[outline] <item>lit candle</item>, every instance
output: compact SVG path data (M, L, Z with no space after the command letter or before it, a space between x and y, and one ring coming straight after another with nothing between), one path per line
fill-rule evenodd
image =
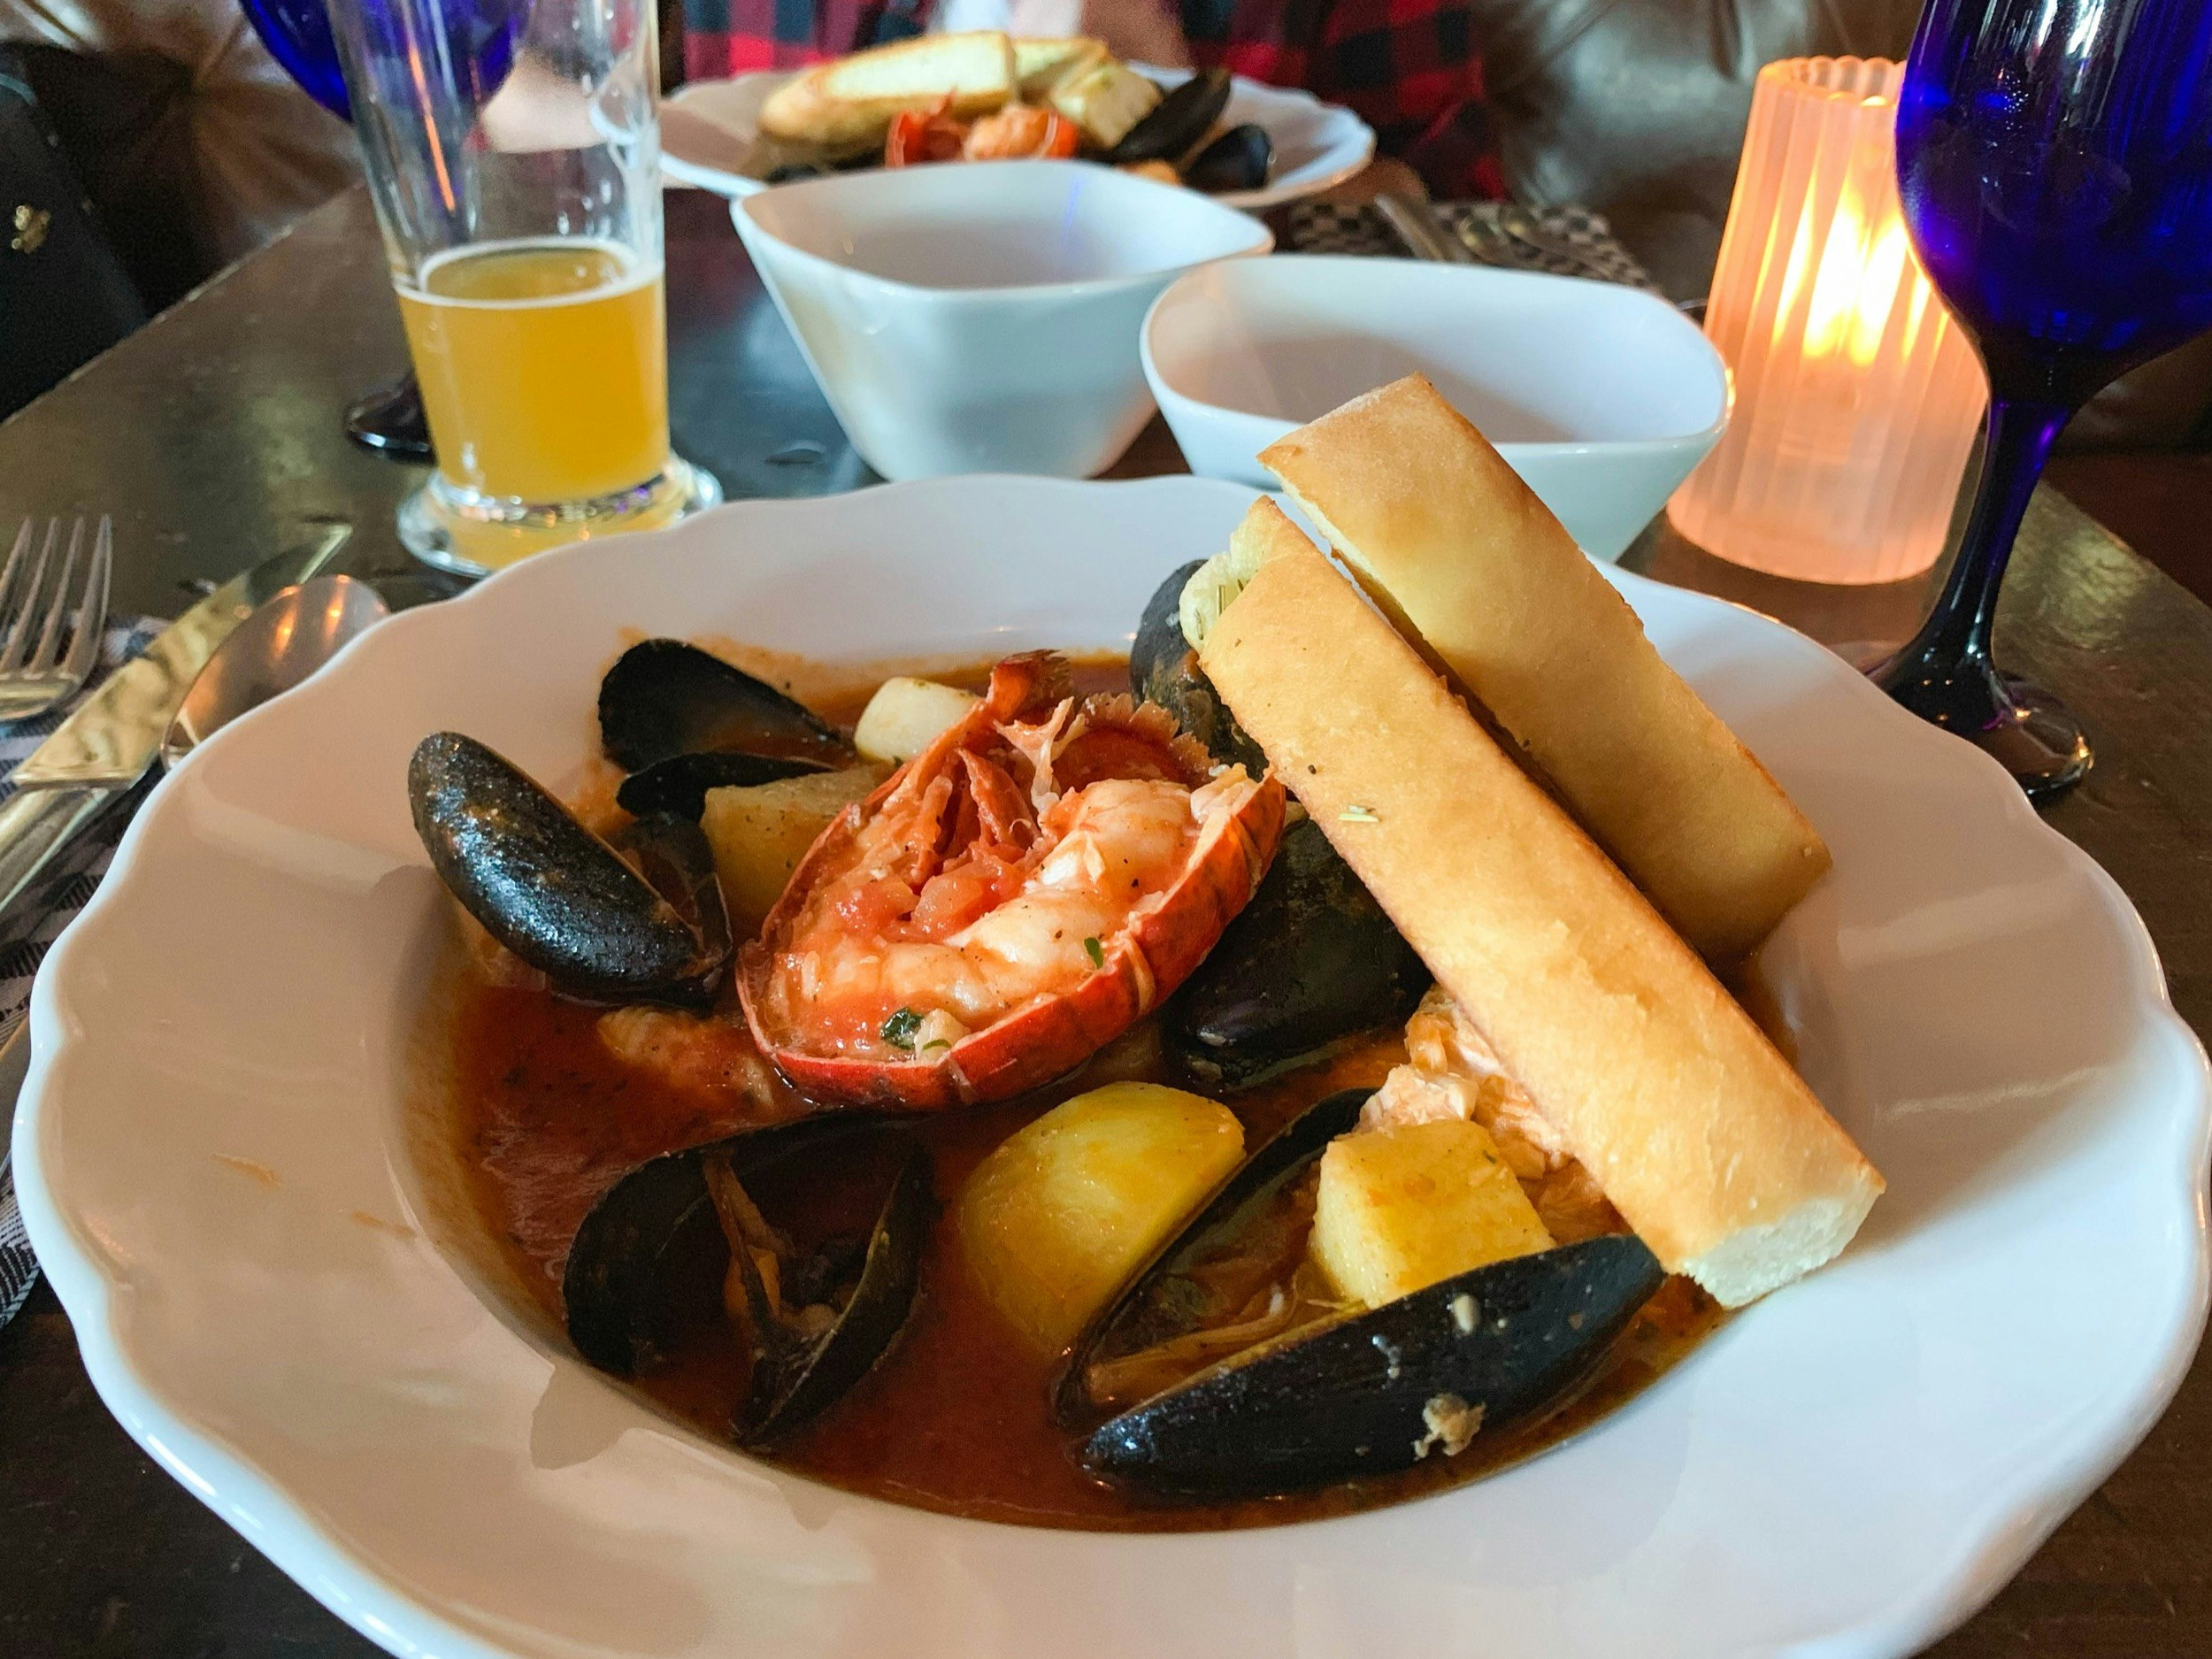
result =
M1809 580L1861 583L1893 580L1924 571L1940 551L1987 394L1978 361L1922 273L1901 219L1895 180L1893 121L1901 65L1881 59L1816 58L1778 61L1762 69L1707 313L1706 332L1733 373L1737 402L1728 432L1669 504L1677 529L1710 551L1755 569Z

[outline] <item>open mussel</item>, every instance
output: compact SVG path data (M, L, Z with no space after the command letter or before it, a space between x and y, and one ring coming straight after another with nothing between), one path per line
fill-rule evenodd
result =
M1242 731L1198 664L1196 653L1185 638L1179 611L1182 590L1202 562L1194 560L1173 572L1156 590L1142 612L1130 652L1131 689L1140 702L1151 702L1168 710L1183 731L1204 746L1217 762L1243 764L1255 777L1264 772L1268 762L1258 746Z
M1181 169L1181 180L1187 187L1210 195L1263 188L1268 181L1273 163L1273 142L1265 129L1255 124L1245 123L1226 130L1204 146Z
M742 1331L750 1368L748 1393L731 1425L740 1445L764 1445L788 1433L841 1398L877 1363L902 1327L910 1310L933 1212L928 1154L911 1135L877 1118L847 1115L800 1120L657 1157L631 1171L599 1199L578 1231L563 1275L568 1334L585 1360L623 1377L654 1370L726 1319ZM864 1237L832 1238L801 1251L765 1220L749 1189L810 1163L849 1170L871 1152L889 1171L886 1194Z
M617 803L633 814L669 813L696 821L701 818L708 791L728 787L750 787L828 769L821 763L807 759L737 753L701 753L677 755L629 775L617 789Z
M618 803L631 812L669 811L696 818L710 788L764 783L850 763L853 752L835 728L811 710L771 685L699 648L672 639L648 639L619 657L602 682L598 708L603 750L629 775L618 792Z
M1319 1056L1358 1033L1403 1024L1432 980L1425 965L1317 825L1302 819L1286 827L1272 864L1253 897L1170 1005L1162 1022L1170 1046L1185 1065L1208 1085L1232 1089L1248 1087L1291 1064ZM1182 633L1180 595L1199 565L1194 561L1172 572L1150 596L1130 650L1130 675L1133 693L1166 709L1219 762L1242 764L1256 775L1266 769L1267 759L1222 701Z
M663 813L639 818L611 841L591 833L554 796L488 746L457 733L439 733L422 740L410 762L409 795L415 827L444 886L495 939L567 994L595 1001L710 1006L723 981L733 951L710 849L696 823Z
M1285 830L1272 864L1251 900L1166 1009L1162 1027L1171 1051L1198 1079L1230 1090L1251 1087L1291 1064L1312 1060L1361 1033L1402 1025L1418 1005L1433 976L1313 820L1302 819Z
M1494 1440L1560 1407L1594 1376L1614 1343L1665 1279L1655 1256L1632 1234L1605 1236L1481 1266L1368 1311L1328 1314L1259 1332L1231 1325L1225 1353L1217 1287L1238 1240L1286 1199L1332 1140L1355 1125L1367 1094L1353 1090L1325 1098L1266 1143L1121 1295L1077 1345L1056 1398L1062 1418L1073 1424L1116 1412L1089 1434L1079 1455L1086 1468L1149 1494L1206 1502L1278 1494L1412 1467L1432 1455L1457 1455L1480 1435Z
M1102 160L1116 165L1157 160L1178 161L1200 143L1225 110L1231 96L1231 76L1225 69L1213 68L1202 71L1171 89L1105 154Z

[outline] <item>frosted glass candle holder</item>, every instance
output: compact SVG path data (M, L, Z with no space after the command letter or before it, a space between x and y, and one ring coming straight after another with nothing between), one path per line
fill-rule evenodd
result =
M1901 215L1895 172L1894 105L1903 66L1884 59L1816 58L1778 61L1761 70L1708 310L1705 329L1735 378L1734 416L1719 443L1671 500L1669 514L1682 534L1725 559L1781 576L1831 583L1883 583L1924 572L1940 552L1987 396L1977 353L1945 310L1918 265Z

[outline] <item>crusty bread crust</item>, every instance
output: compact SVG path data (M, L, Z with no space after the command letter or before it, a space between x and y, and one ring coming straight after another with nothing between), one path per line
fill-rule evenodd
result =
M1847 1244L1882 1187L1880 1177L1710 971L1586 834L1481 727L1443 681L1270 501L1256 503L1239 534L1240 549L1262 554L1248 583L1221 612L1199 649L1203 670L1275 768L1636 1232L1671 1271L1690 1272L1726 1305L1740 1305L1822 1264Z
M1009 36L993 30L960 34L927 35L866 50L814 66L776 89L762 105L761 130L777 139L818 145L833 150L851 150L882 142L895 115L935 111L949 98L949 113L964 119L1000 109L1013 96L1016 81L1015 51Z
M1477 699L1519 744L1573 812L1696 949L1717 962L1732 961L1755 948L1830 866L1825 843L1765 770L1650 645L1635 614L1489 442L1417 374L1358 398L1279 441L1258 457L1342 556L1371 596L1437 668Z

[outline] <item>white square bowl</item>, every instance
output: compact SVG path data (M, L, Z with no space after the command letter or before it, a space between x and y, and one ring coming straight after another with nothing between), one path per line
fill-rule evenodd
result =
M1664 301L1621 285L1538 273L1375 257L1294 255L1193 272L1165 288L1144 322L1142 362L1154 395L1194 473L1271 489L1275 483L1254 457L1280 436L1362 393L1419 371L1486 435L1594 559L1616 561L1717 441L1728 419L1732 395L1726 366L1699 329Z
M1203 263L1270 250L1273 236L1259 221L1194 192L1085 163L1035 161L936 165L853 173L780 188L733 202L733 221L852 444L876 471L892 480L989 471L1085 478L1105 469L1125 449L1153 411L1137 343L1145 310L1175 276Z

